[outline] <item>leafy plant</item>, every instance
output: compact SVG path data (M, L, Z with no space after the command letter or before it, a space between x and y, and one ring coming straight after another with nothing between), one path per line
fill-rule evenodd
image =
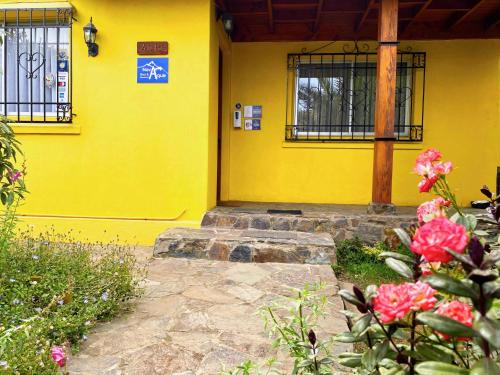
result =
M351 240L345 240L340 243L337 248L337 264L332 265L333 270L338 278L364 286L374 283L402 280L400 276L385 265L384 259L379 256L390 248L384 243L378 243L373 246L366 246L358 237ZM393 251L405 254L410 254L402 245Z
M7 118L0 115L0 202L5 206L11 206L17 198L23 198L26 191L26 187L24 181L25 169L23 164L20 170L16 166L18 156L22 154L19 141L16 138Z
M59 235L52 232L36 235L29 231L20 234L14 238L15 217L13 212L9 212L5 217L0 233L0 373L11 374L58 374L58 367L51 357L51 350L55 345L76 350L97 321L109 319L127 307L129 301L140 293L139 283L145 272L137 264L129 248L115 244L83 244L75 241L70 235Z
M415 171L424 178L418 185L421 192L434 191L439 197L424 203L417 210L419 226L410 233L400 228L395 229L405 251L378 251L348 244L341 248L349 262L361 259L365 261L375 254L385 259L385 265L407 282L369 285L363 290L355 285L351 291L342 289L338 294L353 308L345 311L349 330L333 337L336 342L353 344L355 350L340 354L337 362L357 374L401 375L405 374L438 375L454 374L487 375L500 374L498 353L500 349L500 286L498 267L500 256L498 231L494 237L477 228L477 218L462 211L446 179L452 168L451 162L441 162L441 152L431 149L418 156ZM292 374L331 374L333 369L331 361L329 339L323 344L317 344L314 332L300 313L305 306L312 306L318 317L324 305L316 302L310 290L306 288L307 298L301 292L287 318L275 319L274 309L269 309L267 322L271 324L270 332L275 339L275 346L287 350L294 364ZM320 356L315 349L315 345L327 348ZM448 218L447 208L451 206L456 212ZM251 366L244 370L251 374Z

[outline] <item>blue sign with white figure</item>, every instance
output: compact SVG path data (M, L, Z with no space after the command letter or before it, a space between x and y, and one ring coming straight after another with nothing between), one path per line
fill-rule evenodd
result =
M137 58L137 83L168 83L168 67L169 65L168 58Z

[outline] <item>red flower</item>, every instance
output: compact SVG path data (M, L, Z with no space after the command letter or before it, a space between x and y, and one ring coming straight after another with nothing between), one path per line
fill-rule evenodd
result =
M446 252L445 247L458 253L463 253L469 239L469 237L464 226L451 222L448 218L438 217L418 228L413 238L411 245L411 251L424 257L429 262L440 262L447 263L453 259L452 255Z
M426 178L422 179L418 185L418 188L420 192L429 192L438 179L438 177L439 176L435 175L430 178Z
M377 291L377 295L372 300L374 310L380 314L380 321L385 324L389 324L398 319L403 319L412 309L412 298L409 292L409 287L405 284L398 285L392 284L381 284Z
M420 205L417 209L417 214L418 220L421 225L433 218L442 217L447 217L443 207L448 207L452 203L446 200L441 197L439 197L424 203Z
M450 302L441 304L435 312L436 314L450 318L459 322L469 327L472 327L473 321L472 308L467 304L455 300ZM448 340L451 336L439 332L438 333L443 339ZM463 341L467 341L471 338L464 337L459 337L458 340Z

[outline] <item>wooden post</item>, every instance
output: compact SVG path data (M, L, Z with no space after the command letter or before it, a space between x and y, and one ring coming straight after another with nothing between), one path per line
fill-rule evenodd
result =
M380 4L378 24L378 37L379 45L377 53L376 105L375 112L375 138L373 168L372 203L379 204L390 204L392 196L393 145L395 140L394 131L397 54L398 1L399 0L381 0Z

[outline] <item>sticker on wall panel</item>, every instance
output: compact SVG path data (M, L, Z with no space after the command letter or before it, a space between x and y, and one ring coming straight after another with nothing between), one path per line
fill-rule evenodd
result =
M244 123L245 125L245 130L253 130L253 128L252 119L245 119Z
M137 83L168 83L168 73L169 63L168 58L137 58Z
M244 117L247 118L262 118L262 107L261 105L257 105L255 106L244 106Z
M261 130L261 120L259 119L252 119L252 130Z

